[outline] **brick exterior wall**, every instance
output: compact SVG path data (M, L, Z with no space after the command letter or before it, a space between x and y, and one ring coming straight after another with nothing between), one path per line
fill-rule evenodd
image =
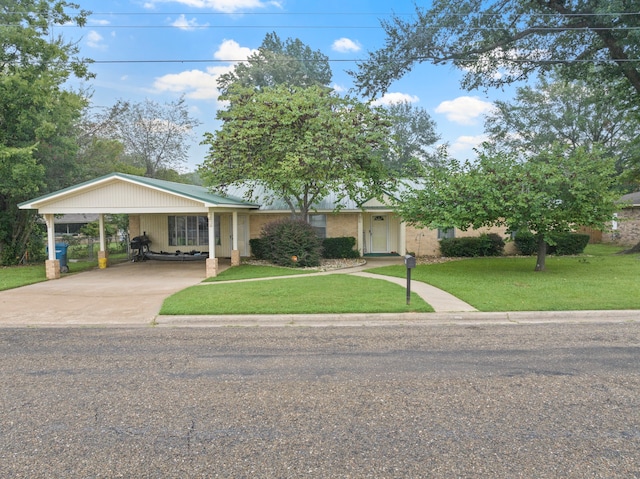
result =
M618 213L617 230L604 232L602 238L603 242L612 243L627 246L632 246L640 242L640 207L634 207L630 208L626 208Z
M406 227L406 238L407 252L419 256L428 256L437 257L441 256L438 237L437 230L427 229L428 228L421 229L408 225ZM476 230L471 230L463 231L455 228L455 237L474 237L482 234L495 233L500 235L505 241L505 254L509 255L515 253L515 244L511 241L506 241L507 235L505 227L483 228Z

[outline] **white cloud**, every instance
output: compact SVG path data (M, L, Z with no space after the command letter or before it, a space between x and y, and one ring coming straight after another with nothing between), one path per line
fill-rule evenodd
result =
M155 8L156 4L163 3L175 3L194 8L208 9L225 13L233 13L272 6L280 7L282 5L277 1L251 0L150 0L144 4L144 7L150 9Z
M199 27L205 27L209 25L207 24L200 25L195 18L188 20L185 15L186 14L181 14L176 20L171 23L172 26L185 30L191 30L195 29Z
M346 88L342 86L337 84L333 84L332 87L334 91L339 93L342 92L346 91Z
M373 105L389 105L408 102L409 103L415 103L419 101L419 97L412 95L404 93L396 92L390 92L392 93L387 93L380 98L372 102Z
M477 97L462 96L453 100L445 101L441 103L436 107L435 112L445 114L448 120L463 125L473 125L477 123L477 118L489 112L494 108L491 102L484 101Z
M488 140L488 137L485 135L477 135L473 136L460 136L451 144L449 148L449 152L455 156L465 152L471 154L472 150L482 145L482 143Z
M215 59L232 62L237 62L245 60L252 54L258 51L247 47L241 47L236 41L232 40L224 39L222 43L213 55Z
M344 37L334 41L332 45L332 50L343 53L350 52L356 52L360 51L362 47L359 43L348 38Z
M103 43L103 37L99 33L94 30L90 30L88 34L86 38L87 38L87 44L89 47L103 50L107 48L107 45Z
M217 99L219 92L217 86L217 80L219 76L233 70L235 63L230 60L239 61L243 60L256 51L245 47L241 47L238 43L233 40L224 40L214 54L214 58L222 60L229 61L229 65L220 65L207 68L205 71L199 70L190 70L175 74L169 74L156 78L154 82L153 87L156 92L172 92L185 94L187 98L199 100L210 100Z

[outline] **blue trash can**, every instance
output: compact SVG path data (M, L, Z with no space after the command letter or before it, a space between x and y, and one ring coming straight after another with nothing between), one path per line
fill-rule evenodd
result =
M61 273L67 273L69 270L68 266L67 255L68 245L65 243L55 243L55 252L56 258L60 263L60 269ZM47 249L47 255L48 253L48 247Z

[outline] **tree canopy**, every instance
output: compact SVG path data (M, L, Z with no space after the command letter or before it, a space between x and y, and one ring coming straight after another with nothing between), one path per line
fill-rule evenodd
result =
M128 157L131 164L144 169L144 175L150 177L158 177L162 172L179 167L188 159L188 143L186 139L190 137L194 128L199 125L199 121L190 116L184 97L164 105L147 99L139 103L120 100L108 111L104 123L104 133L107 137L120 142L124 148L124 154Z
M407 21L397 15L381 23L388 36L382 49L369 53L369 58L358 65L358 71L354 72L357 87L369 97L386 91L392 82L410 71L415 64L426 62L438 63L451 62L465 72L463 87L470 89L481 87L499 87L524 79L533 72L557 67L569 78L578 78L595 65L601 78L624 80L626 87L634 89L636 105L640 96L640 13L636 2L623 0L434 0L430 8L416 7L416 19Z
M616 159L616 169L626 182L640 177L640 146L637 135L640 130L639 107L629 108L625 100L618 95L616 85L604 85L591 76L576 80L568 81L558 75L541 77L535 86L518 87L513 101L495 101L495 108L486 118L485 129L495 147L503 151L518 153L526 157L544 152L555 141L560 141L574 149L582 147L588 150L601 147L606 155Z
M232 72L222 75L218 80L218 85L223 96L232 84L239 84L246 87L251 86L259 88L285 84L301 87L306 87L314 85L329 85L332 75L328 57L318 50L314 51L300 40L289 38L283 42L275 32L267 34L257 52L248 57L246 62L239 63Z
M64 90L63 85L71 75L89 79L88 60L77 57L78 47L51 33L51 26L73 23L81 26L85 24L88 11L77 11L77 5L64 1L24 0L6 0L0 7L0 128L0 264L11 264L17 261L24 252L35 223L35 213L18 210L17 204L35 195L67 186L76 176L75 162L77 149L74 127L87 103L83 95Z
M390 129L389 148L383 152L383 162L393 175L401 177L411 177L417 175L421 170L420 165L436 165L438 160L434 145L440 138L436 131L436 124L425 109L413 106L407 102L393 103L386 107L391 122Z
M537 236L538 254L535 270L545 270L546 244L553 244L553 234L570 231L579 226L605 229L615 210L617 195L610 190L613 180L613 161L600 157L599 152L579 148L572 150L557 144L553 149L539 154L523 162L514 156L503 153L481 154L477 161L461 163L451 159L441 167L426 169L419 188L413 188L402 194L396 206L399 214L408 223L431 228L447 228L456 227L463 230L505 225L509 231L529 230Z
M209 154L200 169L204 184L225 192L230 185L247 187L245 198L254 201L270 202L276 199L284 199L293 214L306 218L314 203L333 192L338 194L338 201L347 196L359 202L374 196L380 196L382 184L386 178L378 151L385 146L385 139L388 135L388 121L383 111L352 99L339 97L327 88L318 86L302 87L279 85L256 90L235 84L223 99L230 100L230 107L217 113L223 125L216 133L206 133L203 144L209 145Z

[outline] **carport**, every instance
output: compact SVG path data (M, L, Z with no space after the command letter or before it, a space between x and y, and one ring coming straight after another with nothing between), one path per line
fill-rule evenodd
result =
M239 198L216 194L203 187L119 173L114 173L76 185L19 204L20 209L34 209L45 218L47 233L48 258L46 262L46 278L57 280L60 276L60 262L55 255L55 219L59 214L90 213L98 215L100 236L99 240L100 248L98 258L104 260L103 265L108 265L108 252L104 227L104 219L106 214L128 214L130 219L130 237L141 235L145 224L153 225L157 230L153 232L160 244L170 251L180 247L165 238L169 236L166 218L177 215L205 218L207 232L200 231L196 243L208 249L208 256L205 261L206 277L216 276L218 271L218 259L216 255L216 240L220 245L220 232L216 230L216 216L225 215L232 219L230 227L230 257L232 266L240 264L238 215L260 208L257 204L250 203ZM183 247L192 246L185 241Z

